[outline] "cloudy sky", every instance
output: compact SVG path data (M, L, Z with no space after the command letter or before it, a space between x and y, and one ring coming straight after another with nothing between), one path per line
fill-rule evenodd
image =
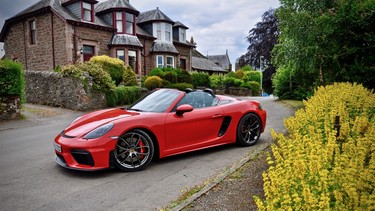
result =
M278 0L130 0L130 2L135 8L141 12L152 10L157 7L174 21L179 21L188 26L187 37L188 41L192 35L197 45L197 50L206 55L212 55L225 54L227 49L232 63L235 64L236 59L245 53L248 45L245 39L250 29L254 28L255 24L261 20L261 15L270 8L276 8L280 5ZM5 20L11 17L30 6L39 0L1 0L0 5L0 26L3 27ZM1 58L3 51L0 51ZM2 42L0 48L2 50Z

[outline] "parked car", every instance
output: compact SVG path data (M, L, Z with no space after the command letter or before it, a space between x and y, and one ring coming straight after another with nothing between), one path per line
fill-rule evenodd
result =
M96 170L114 167L124 171L137 171L145 168L155 156L162 158L205 148L234 143L244 146L254 145L258 140L266 125L266 111L262 109L260 103L256 101L239 100L228 96L216 95L210 90L189 90L185 92L172 89L158 89L137 102L128 108L114 108L97 111L83 115L75 120L55 138L53 144L56 155L55 160L61 166L72 169L87 170Z

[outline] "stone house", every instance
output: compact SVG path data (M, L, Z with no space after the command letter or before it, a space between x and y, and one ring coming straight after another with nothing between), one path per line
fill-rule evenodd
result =
M0 35L0 42L4 42L5 58L16 60L22 62L26 70L41 71L50 71L58 66L87 61L94 55L106 55L122 59L126 64L130 65L139 76L145 75L155 67L178 67L190 71L192 70L192 52L196 45L186 40L186 31L188 27L178 21L174 21L157 8L150 11L140 12L130 4L129 0L109 0L99 3L95 0L40 0L40 1L11 18L6 20Z

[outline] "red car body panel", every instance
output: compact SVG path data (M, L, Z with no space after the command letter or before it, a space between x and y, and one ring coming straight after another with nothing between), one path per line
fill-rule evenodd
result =
M68 168L86 170L97 170L111 167L110 156L117 143L118 137L134 129L141 129L145 131L154 139L153 141L157 144L158 154L160 158L220 145L234 143L236 142L236 133L238 124L241 118L246 114L250 112L257 114L262 122L261 127L263 133L266 125L266 111L261 109L259 103L255 101L242 101L231 97L216 95L221 102L226 102L220 105L196 109L185 113L179 117L174 110L178 102L186 95L182 91L175 101L168 107L167 111L162 113L129 111L120 108L108 109L93 112L82 116L77 119L59 135L54 139L55 145L61 145L61 151L54 149L58 157L64 160L64 164L56 160L61 165ZM113 127L107 134L95 139L88 139L82 138L93 129L110 122L114 123ZM71 152L76 150L78 154L82 151L87 152L92 156L93 163L90 165L80 164ZM225 117L231 118L230 124L224 135L217 136Z

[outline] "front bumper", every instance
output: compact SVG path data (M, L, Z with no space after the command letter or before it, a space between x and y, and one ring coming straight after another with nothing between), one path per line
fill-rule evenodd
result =
M55 159L56 163L65 168L78 170L89 171L93 171L105 169L112 167L112 162L111 153L116 145L117 141L110 138L103 137L96 139L91 140L87 140L76 138L71 138L63 137L60 133L55 139L55 144L60 145L62 149L58 150L54 149L56 154Z

